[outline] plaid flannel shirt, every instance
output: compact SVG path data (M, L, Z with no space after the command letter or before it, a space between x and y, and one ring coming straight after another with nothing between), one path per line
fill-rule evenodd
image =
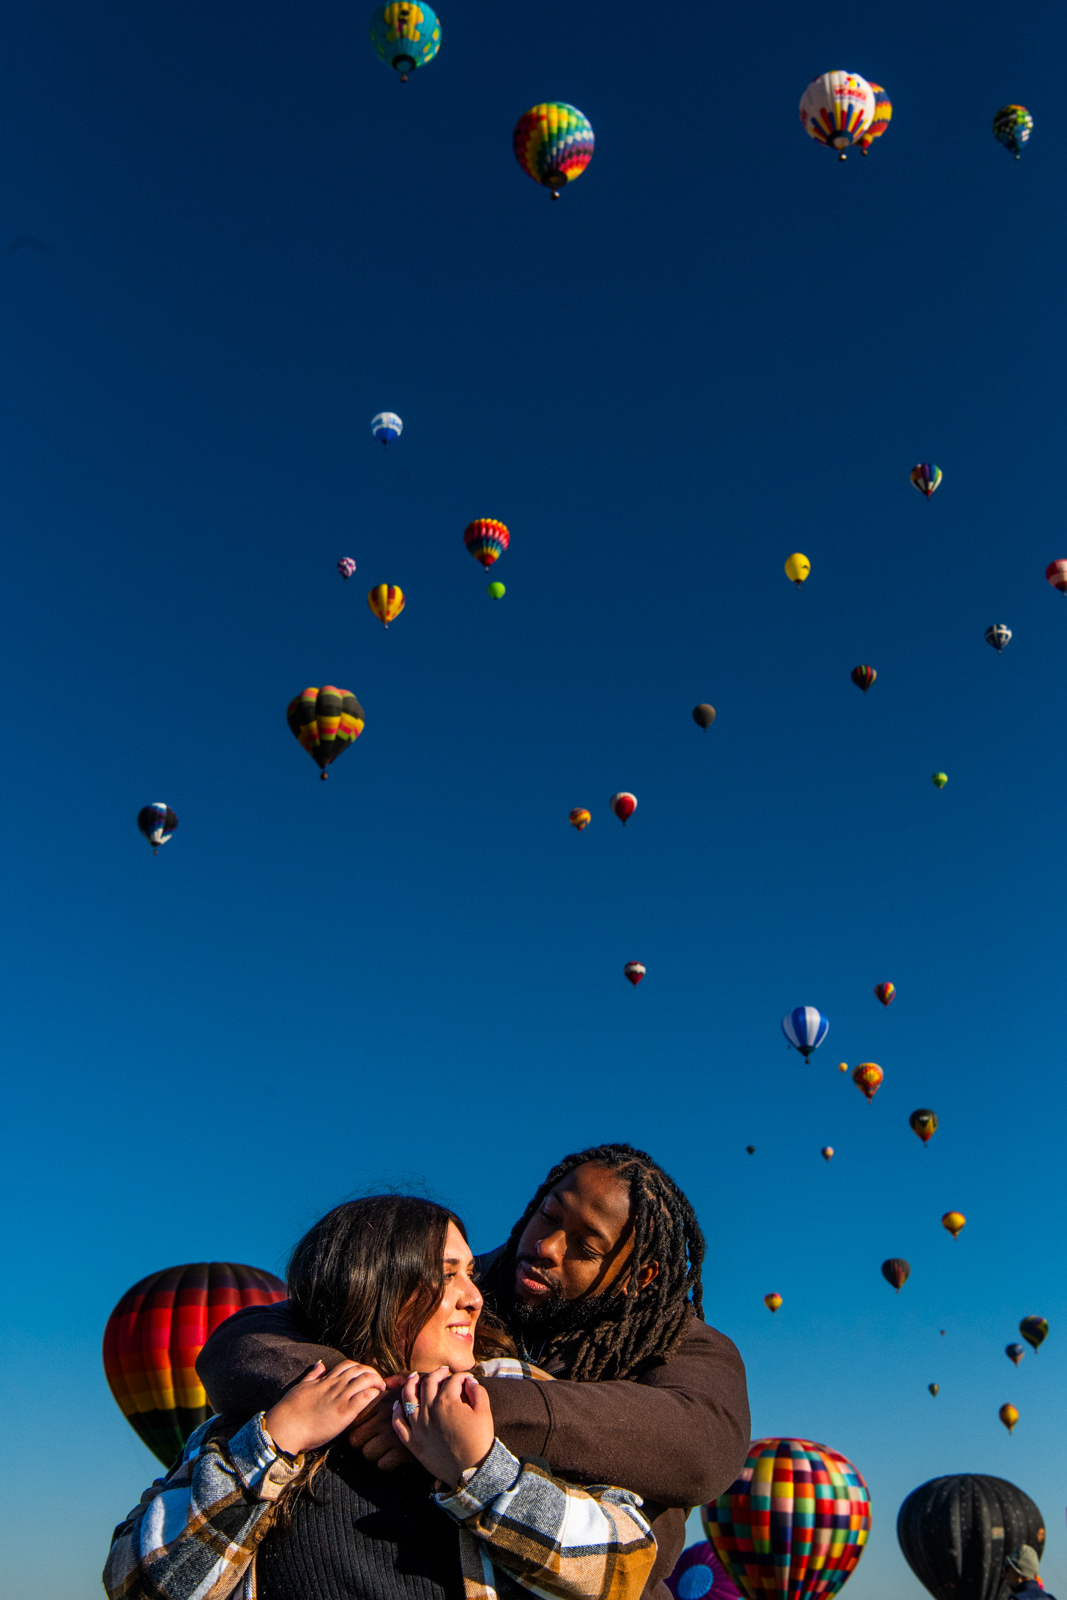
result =
M610 1486L581 1488L554 1477L542 1462L521 1462L497 1439L481 1466L467 1471L454 1491L434 1495L437 1505L457 1523L466 1600L517 1600L524 1593L551 1600L638 1600L657 1556L655 1540L635 1493ZM102 1581L110 1600L256 1600L255 1550L271 1527L274 1503L304 1462L279 1451L265 1429L262 1412L227 1439L217 1432L219 1418L208 1419L190 1438L180 1461L165 1478L156 1481L115 1533ZM513 1358L486 1361L475 1373L491 1377L526 1377L550 1381L549 1375Z

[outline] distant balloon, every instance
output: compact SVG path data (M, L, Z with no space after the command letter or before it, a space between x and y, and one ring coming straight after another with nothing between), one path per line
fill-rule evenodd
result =
M807 1059L822 1043L828 1032L828 1020L821 1015L816 1008L809 1006L796 1007L781 1020L782 1031L788 1042Z
M320 766L322 781L327 778L326 768L358 738L366 724L362 707L351 692L328 685L321 688L308 688L290 702L287 711L287 720L291 731L311 757Z
M354 559L347 557L340 559L337 564L337 569L343 579L347 580L356 572L356 563Z
M772 1292L764 1296L764 1304L772 1313L776 1313L783 1303L781 1295Z
M868 665L859 665L852 670L851 679L854 684L862 689L865 694L876 679L877 675L876 669Z
M684 1550L672 1572L664 1581L674 1600L740 1600L740 1591L727 1574L711 1544L705 1541L692 1545Z
M846 1073L849 1071L847 1062L840 1062L838 1065L839 1072Z
M401 589L395 585L380 584L370 590L367 597L368 606L385 627L399 615L406 605L405 597Z
M948 1211L942 1217L942 1226L956 1239L966 1224L966 1217L958 1211Z
M890 1285L894 1287L898 1295L902 1286L909 1278L911 1269L909 1263L901 1258L890 1258L882 1263L881 1270L883 1276Z
M943 789L948 781L947 773L942 772L935 772L932 776L932 781L938 789Z
M569 820L572 826L579 832L583 831L592 819L591 814L586 808L573 808L569 814Z
M495 600L499 600L503 598L506 592L505 585L498 581L493 581L488 586L488 594Z
M403 429L402 419L394 413L383 412L373 418L371 424L372 435L386 446L400 437Z
M784 571L788 577L799 589L809 575L811 568L811 564L807 557L799 553L795 553L786 560Z
M941 483L943 475L941 469L935 464L926 462L918 464L911 470L910 477L912 484L929 499Z
M576 108L564 102L549 102L534 106L520 118L513 131L513 150L520 167L535 181L549 189L553 200L558 199L560 191L583 172L593 157L595 143L593 129L588 119Z
M746 1150L750 1155L755 1153L756 1146L751 1145L746 1146Z
M646 973L646 967L639 961L628 961L624 966L624 975L635 988L643 979Z
M1045 576L1048 582L1062 593L1067 594L1067 559L1060 559L1050 563L1046 570Z
M870 1103L885 1077L882 1070L876 1063L859 1063L852 1074L853 1080Z
M1035 1352L1048 1335L1049 1327L1047 1320L1037 1316L1027 1316L1019 1323L1019 1330L1025 1340L1031 1345Z
M1019 1413L1015 1407L1009 1403L1002 1405L998 1413L999 1419L1011 1434L1019 1419Z
M984 636L987 642L1000 653L1012 637L1012 631L1004 624L994 624L988 627Z
M624 826L630 817L634 814L638 803L636 798L633 794L623 791L612 796L609 802L611 809Z
M936 1131L938 1126L938 1119L935 1112L927 1108L921 1108L913 1111L909 1119L909 1126L926 1146Z
M832 71L812 80L800 100L800 119L805 130L812 139L839 152L839 160L845 160L847 147L858 142L871 126L876 108L875 94L871 85L858 74L844 71Z
M153 855L157 854L159 846L168 841L178 826L178 818L171 808L162 802L156 802L142 808L137 815L137 826L145 838L153 847Z
M1033 118L1026 108L1020 105L1008 105L998 110L994 117L992 127L996 140L1013 154L1016 160L1020 158L1023 147L1028 140L1033 129Z
M967 1474L934 1479L920 1486L903 1501L897 1520L897 1535L903 1553L914 1574L936 1600L996 1600L1004 1592L1004 1557L1025 1542L1041 1554L1045 1539L1044 1520L1035 1504L1015 1484L993 1477Z
M875 996L884 1006L888 1006L895 997L896 991L893 983L886 981L875 986L874 991Z
M1025 1355L1025 1350L1022 1344L1015 1343L1005 1346L1005 1353L1014 1365L1018 1366Z
M892 105L885 90L871 80L870 86L875 96L875 112L870 126L855 142L860 148L863 156L867 156L871 143L877 138L882 136L886 130L892 117Z
M715 709L709 704L696 705L692 712L693 721L701 728L705 730L712 725L716 717Z
M427 64L434 58L440 48L441 30L437 16L423 0L416 4L409 0L393 0L376 10L370 22L370 36L380 58L400 73L401 81L406 81L410 73Z
M834 1149L830 1146L822 1147L821 1152L820 1152L824 1159L828 1162L834 1157Z
M935 1397L939 1394L939 1385L936 1383L932 1383L928 1385L928 1389L931 1395Z
M509 548L510 534L506 526L497 519L483 518L470 522L464 533L464 542L471 555L487 569Z

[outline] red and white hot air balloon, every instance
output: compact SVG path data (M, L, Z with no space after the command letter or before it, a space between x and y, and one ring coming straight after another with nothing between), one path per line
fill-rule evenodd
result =
M642 981L646 973L645 965L638 961L628 961L624 967L624 975L635 988Z
M617 793L612 796L609 803L614 813L624 825L636 810L638 802L635 796L631 793L623 791Z
M1048 582L1062 593L1067 595L1067 559L1060 559L1050 563L1046 570L1045 576Z

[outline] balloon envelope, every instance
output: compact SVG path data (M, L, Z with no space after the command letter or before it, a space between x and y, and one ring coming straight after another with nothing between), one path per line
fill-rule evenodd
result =
M740 1591L726 1573L711 1544L705 1541L684 1550L671 1574L664 1580L674 1600L738 1600Z
M592 159L595 143L593 130L589 120L576 108L564 102L549 102L534 106L520 118L513 131L513 148L517 161L527 175L550 190L554 200L567 184L580 176Z
M885 1075L882 1070L876 1063L859 1063L852 1073L853 1080L870 1103L881 1084Z
M628 792L619 792L612 796L609 803L614 813L624 825L636 810L638 802L635 796Z
M394 413L384 412L377 415L372 419L371 428L373 436L385 445L399 438L403 429L402 419Z
M1015 1407L1009 1403L1002 1405L998 1413L999 1419L1011 1434L1019 1419L1019 1413Z
M437 16L424 0L391 0L377 9L370 20L370 36L380 58L400 73L403 82L411 72L431 62L440 47L441 31Z
M715 709L709 704L703 703L695 707L692 712L693 721L701 728L705 730L713 723L716 717Z
M854 684L862 689L865 694L876 679L877 675L876 669L868 665L859 665L852 670L851 679Z
M912 484L929 499L941 483L943 475L941 470L935 463L919 463L911 471L910 476Z
M939 1392L939 1385L935 1383L931 1383L928 1387L930 1394L936 1397Z
M764 1304L772 1313L776 1313L783 1303L782 1296L775 1292L767 1294L764 1298Z
M322 770L322 778L326 777L326 768L358 738L365 725L364 713L354 695L349 691L328 685L321 688L309 687L292 700L287 709L287 720L291 731L303 747Z
M821 1149L821 1154L825 1160L829 1161L833 1158L834 1152L834 1148L830 1146L826 1146Z
M1002 1588L1004 1556L1025 1542L1041 1554L1045 1538L1044 1520L1036 1505L1024 1492L1003 1478L964 1474L936 1478L920 1486L903 1501L897 1518L897 1536L903 1553L914 1574L936 1600L997 1600Z
M1018 105L1006 105L995 114L992 125L995 138L1019 160L1022 148L1029 138L1034 126L1032 117L1025 107Z
M401 589L393 585L381 584L372 588L368 594L368 604L373 613L382 622L385 627L399 615L406 603L405 597Z
M876 997L883 1005L888 1006L895 997L895 987L893 983L886 981L875 986L874 993Z
M921 1108L914 1111L909 1118L909 1125L926 1146L938 1126L938 1119L935 1112L927 1108Z
M800 119L806 132L817 142L838 149L843 160L848 145L858 141L871 125L877 104L872 86L858 74L844 71L832 71L812 80L800 100Z
M959 1235L966 1223L965 1215L957 1211L948 1211L942 1217L942 1226L951 1233L954 1239Z
M787 577L799 588L810 574L811 564L807 557L800 553L794 553L787 560L784 567Z
M902 1258L890 1258L882 1263L881 1270L883 1276L898 1292L910 1276L910 1264Z
M506 588L504 584L498 581L493 581L488 586L488 592L491 598L495 600L499 600L503 598L506 592Z
M356 562L351 558L346 557L340 559L337 564L337 570L345 581L352 576L356 570Z
M947 773L941 772L937 772L932 775L932 781L938 789L943 789L948 781Z
M474 521L467 526L464 533L464 542L471 555L482 564L486 571L507 549L510 542L510 533L506 526L497 519L483 518Z
M815 1007L803 1006L796 1008L781 1020L782 1032L789 1042L808 1060L828 1034L828 1020L821 1015Z
M1048 1335L1049 1327L1047 1320L1037 1316L1027 1316L1019 1323L1019 1330L1022 1336L1032 1347L1035 1351Z
M870 126L855 142L860 147L862 154L866 156L872 142L884 134L892 117L892 105L888 95L882 87L871 81L870 85L875 97L875 112Z
M1062 593L1067 592L1067 559L1059 559L1050 563L1046 570L1045 576L1048 582Z
M178 826L178 818L171 808L162 802L156 802L142 808L138 813L137 826L145 838L153 847L153 853L157 852L159 846L168 841Z
M1025 1355L1025 1349L1021 1344L1015 1343L1005 1346L1005 1354L1017 1367Z
M993 624L988 627L984 636L987 642L1000 653L1012 637L1012 631L1004 624Z
M591 820L591 814L586 808L573 808L569 814L569 820L572 826L580 832L588 825Z
M624 966L624 975L631 983L635 988L642 980L646 973L645 965L637 961L628 961Z

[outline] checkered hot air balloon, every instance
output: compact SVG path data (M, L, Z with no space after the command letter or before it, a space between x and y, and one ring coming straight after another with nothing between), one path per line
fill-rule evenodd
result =
M812 139L839 152L839 160L845 160L848 146L859 141L871 126L876 111L876 98L872 86L859 74L843 71L832 71L812 80L800 100L800 119L803 127Z
M684 1550L671 1574L664 1581L674 1600L739 1600L740 1592L723 1567L711 1544L704 1540Z
M291 731L314 761L320 766L322 781L327 778L326 768L358 738L365 725L364 712L355 696L349 691L328 685L321 688L309 687L291 701L287 709L287 721Z
M107 1322L102 1346L106 1379L121 1410L146 1445L167 1468L177 1459L191 1433L213 1413L195 1370L195 1361L210 1334L232 1313L247 1306L272 1304L287 1297L286 1285L271 1273L239 1264L212 1262L178 1266L151 1274L133 1286L119 1301Z
M816 1008L809 1006L796 1007L781 1020L782 1031L788 1042L807 1059L822 1043L828 1033L828 1020L821 1015Z
M576 108L561 101L535 105L520 118L513 132L513 149L520 166L535 181L550 189L552 200L558 199L560 191L584 172L594 153L594 134L590 121Z
M705 1530L726 1571L749 1600L820 1600L837 1594L859 1562L870 1528L870 1494L861 1474L847 1458L826 1446L800 1439L766 1438L753 1441L742 1473L728 1491L701 1509Z
M337 564L337 569L343 579L347 580L356 572L356 563L353 558L346 557L340 559Z
M998 110L994 117L992 127L996 140L1013 154L1016 160L1020 158L1023 146L1028 141L1034 125L1032 115L1022 105L1008 105Z

